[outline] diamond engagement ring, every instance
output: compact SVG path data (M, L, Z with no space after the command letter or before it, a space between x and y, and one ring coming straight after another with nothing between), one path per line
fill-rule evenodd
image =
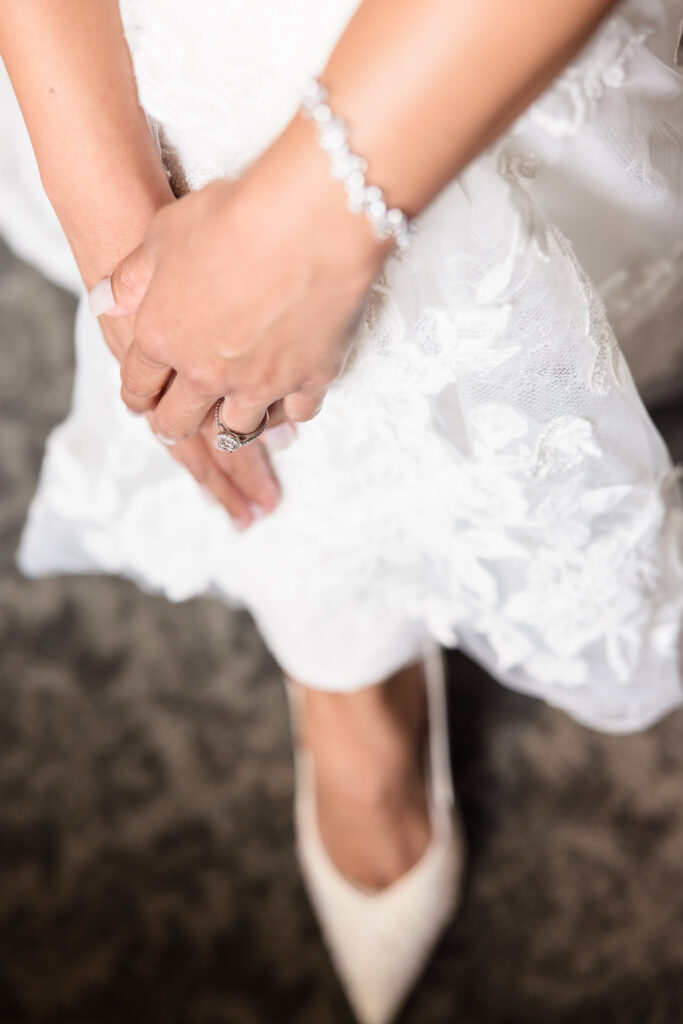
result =
M224 396L217 400L214 409L214 415L217 433L214 444L218 449L231 452L237 450L246 444L260 436L267 426L269 419L269 413L267 408L261 422L255 430L249 433L242 433L233 430L226 425L221 416L221 407L224 401Z

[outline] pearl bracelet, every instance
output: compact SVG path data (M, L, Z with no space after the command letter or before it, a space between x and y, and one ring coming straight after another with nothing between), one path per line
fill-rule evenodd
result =
M347 205L353 213L365 213L370 222L375 238L381 241L393 236L400 250L407 250L416 229L416 221L408 219L402 211L395 207L388 208L383 192L377 185L366 185L365 176L368 161L350 151L347 139L347 124L341 117L334 115L327 103L329 96L328 90L315 77L311 77L303 89L300 111L302 116L315 122L319 145L329 156L331 177L343 182L347 197Z

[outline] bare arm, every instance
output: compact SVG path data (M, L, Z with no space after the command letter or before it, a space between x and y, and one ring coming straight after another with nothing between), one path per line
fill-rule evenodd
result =
M286 415L295 420L310 419L319 409L328 385L343 369L360 303L393 243L375 241L366 218L348 211L342 185L330 177L327 157L317 145L312 122L296 116L235 185L215 182L156 216L145 243L116 268L95 297L97 310L114 316L136 312L136 338L123 367L123 398L132 409L152 409L160 430L172 437L191 436L203 423L217 397L225 395L224 420L240 432L255 429L269 404L282 397ZM363 0L340 38L320 78L330 91L330 107L348 122L350 147L368 160L367 180L383 188L389 203L415 215L538 94L579 49L616 0L378 0Z
M173 198L137 96L130 57L121 25L117 0L2 0L0 7L0 51L22 111L36 156L43 185L67 236L87 288L92 286L110 266L137 245L156 209Z
M85 284L89 288L141 241L155 212L174 199L138 100L130 56L121 24L117 0L0 0L0 53L8 71L32 141L44 187L70 243ZM251 446L228 464L212 446L210 437L198 436L172 449L171 454L220 501L238 524L246 527L253 519L249 501L270 512L278 502L279 488L263 446ZM106 341L117 359L122 360L133 339L133 317L101 323Z
M333 102L353 127L353 144L371 160L368 179L372 174L391 191L391 201L413 213L423 207L464 165L499 134L552 79L585 42L616 0L378 0L364 0L332 55L323 75Z
M349 122L351 148L368 158L367 179L385 189L389 202L412 214L418 213L463 167L511 123L573 57L616 2L613 0L460 0L363 0L335 47L320 78L329 89L332 109ZM295 118L280 138L280 144L308 153L312 127Z

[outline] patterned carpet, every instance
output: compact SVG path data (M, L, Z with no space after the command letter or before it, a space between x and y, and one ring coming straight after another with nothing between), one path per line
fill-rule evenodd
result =
M290 812L293 779L285 693L249 617L205 599L176 605L141 594L132 584L100 577L29 581L18 576L12 556L36 481L45 435L67 408L71 379L71 299L2 250L0 254L0 320L4 359L0 383L0 555L4 571L0 585L0 1024L352 1024L351 1014L330 966L297 872ZM463 807L470 845L467 900L401 1017L401 1024L679 1024L683 1019L683 715L677 712L643 735L610 738L584 729L560 713L497 686L461 655L450 657L450 715L455 781ZM683 457L683 415L670 408L658 417L678 460Z

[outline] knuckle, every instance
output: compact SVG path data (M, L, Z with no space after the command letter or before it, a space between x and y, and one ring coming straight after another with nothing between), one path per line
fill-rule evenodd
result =
M309 402L304 400L293 400L285 403L284 406L288 419L298 422L304 422L313 419L319 410Z
M138 398L125 393L122 388L121 393L122 401L131 412L140 415L149 412L154 408L155 401L152 397Z
M115 280L113 284L116 295L116 285L118 285L118 291L124 296L128 298L139 299L144 295L147 285L147 275L143 271L143 266L139 260L129 260L123 262L115 273Z
M138 314L135 325L135 340L142 355L156 363L163 363L165 359L165 350L168 346L168 335L158 325L153 317L142 309Z
M219 378L212 367L200 364L191 364L183 369L183 375L194 390L202 394L213 395L220 386L217 382Z
M163 437L178 441L188 439L191 435L179 428L177 424L170 418L162 414L154 416L154 430Z
M149 398L149 389L145 386L144 382L138 375L136 371L129 368L124 364L121 371L122 396L126 402L126 395L135 399Z

